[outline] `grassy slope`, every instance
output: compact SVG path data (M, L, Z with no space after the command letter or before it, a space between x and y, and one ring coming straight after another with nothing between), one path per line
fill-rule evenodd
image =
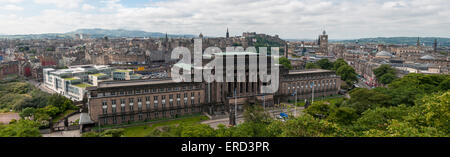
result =
M187 124L185 123L189 123L193 124L198 123L201 121L209 119L207 117L202 115L203 116L197 116L186 118L176 120L172 120L163 122L149 124L124 128L125 131L124 134L125 137L144 137L150 133L150 132L156 128L161 126L174 125L182 123Z

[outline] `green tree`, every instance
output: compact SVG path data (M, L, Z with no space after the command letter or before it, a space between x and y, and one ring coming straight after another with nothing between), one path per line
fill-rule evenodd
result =
M256 104L248 104L248 103L244 105L244 111L243 115L245 122L258 123L270 123L272 119L268 113L266 112L264 112L262 105Z
M36 110L35 108L28 107L24 109L19 113L19 115L22 119L29 118L30 118L35 114Z
M377 79L380 83L384 84L388 84L390 83L397 78L395 74L389 73L383 75L378 79Z
M308 63L305 65L305 69L320 69L320 66L316 65L318 64L312 63Z
M347 107L338 107L340 108L335 108L337 109L333 111L335 112L331 112L331 113L327 119L328 119L333 122L335 122L339 124L345 125L349 125L353 123L354 121L358 119L358 114L357 114L355 109Z
M328 117L333 111L335 109L334 106L323 102L315 102L306 109L305 110L306 113L316 118L321 118L323 119Z
M346 61L344 59L340 58L338 59L333 63L333 66L332 70L336 70L335 71L339 69L341 66L348 65Z
M340 130L338 126L337 125L324 120L320 120L315 118L308 114L305 114L290 120L286 121L282 127L282 132L280 136L285 137L315 137L332 136L336 136L341 135L339 130Z
M223 124L219 124L217 127L217 130L216 128L215 133L216 137L232 137L233 129L234 128L228 128L224 125Z
M417 105L413 107L414 112L410 113L408 117L405 119L409 122L414 126L434 127L450 135L450 92L445 92L443 93L439 93L426 96L419 100Z
M284 57L280 57L282 58L279 58L279 63L284 67L288 69L292 69L293 68L291 64L291 63L288 58Z
M438 87L439 87L440 90L444 91L448 91L450 88L450 77L447 77L445 80L440 83Z
M326 69L331 70L333 67L333 63L331 62L327 59L323 59L319 60L316 64L322 69Z
M406 105L398 105L400 106L386 107L381 107L373 109L370 109L364 112L360 118L355 122L356 129L360 131L367 131L373 129L380 130L384 130L388 127L389 120L394 120L403 121L405 116L407 116L410 111L411 113L411 107L407 107Z
M395 120L389 120L389 122L386 130L377 130L373 129L365 132L363 136L374 137L435 137L448 136L443 133L435 128L431 127L427 127L421 126L417 127L411 126L411 124L406 122Z
M38 128L39 124L37 122L30 120L21 120L17 121L8 125L0 125L0 137L42 137Z
M237 126L232 130L232 136L235 137L266 137L268 136L268 132L266 129L267 125L271 123L261 123L249 122L245 122L241 124L240 124Z
M384 64L379 67L373 70L374 75L375 74L377 81L383 84L388 84L390 83L397 78L396 75L396 70L389 65L385 64Z
M349 85L353 85L356 80L357 82L357 75L355 71L351 66L347 65L342 65L344 66L339 67L336 72L337 75L341 76L341 79L347 83Z
M343 105L354 109L356 110L356 113L360 114L367 110L367 109L379 107L384 106L390 106L390 96L384 94L376 91L363 88L358 88L350 92L350 98L349 102Z
M58 108L52 105L49 105L45 107L37 110L37 112L44 113L48 115L53 118L55 118L60 112L61 114L61 110Z

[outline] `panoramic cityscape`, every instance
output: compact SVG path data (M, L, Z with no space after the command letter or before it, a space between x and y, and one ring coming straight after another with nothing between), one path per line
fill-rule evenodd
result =
M420 1L370 0L363 2L324 0L307 0L215 1L183 0L164 1L142 0L123 1L117 0L92 1L14 0L0 0L0 137L450 137L450 10L450 2L443 0ZM270 151L268 143L261 144L261 151Z

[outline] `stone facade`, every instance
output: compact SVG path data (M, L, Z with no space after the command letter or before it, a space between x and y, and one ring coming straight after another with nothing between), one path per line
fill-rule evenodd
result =
M205 98L205 85L200 83L177 83L170 80L160 80L154 81L142 80L140 81L126 81L104 82L100 83L98 87L91 87L94 89L89 89L89 98L88 102L89 114L92 120L102 125L115 124L124 124L135 121L139 121L176 118L182 116L202 112Z

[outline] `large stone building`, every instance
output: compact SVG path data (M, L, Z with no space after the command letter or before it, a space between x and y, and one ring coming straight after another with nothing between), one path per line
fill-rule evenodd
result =
M98 86L100 82L106 81L117 80L137 80L143 77L139 74L135 74L133 70L126 70L116 69L112 68L107 65L80 65L76 66L71 66L66 69L43 68L43 82L45 87L74 101L82 101L85 97L87 87Z
M88 106L90 119L100 125L117 124L123 124L135 121L153 120L167 118L176 118L184 115L196 113L201 113L205 102L205 84L201 83L178 83L171 80L135 80L131 81L116 81L102 82L97 86L87 88L90 92L89 93Z
M315 69L308 70L293 70L289 71L285 70L281 72L280 77L280 88L276 96L284 100L295 100L295 95L293 95L296 91L297 95L297 99L307 99L312 98L314 90L314 97L318 97L329 96L338 94L340 89L341 83L340 77L336 75L333 71L329 70Z
M247 103L256 104L263 104L267 106L272 106L276 100L293 100L292 93L296 89L298 93L298 99L307 99L311 97L313 88L315 92L315 97L328 96L338 94L340 87L340 79L331 71L326 70L290 71L281 67L278 74L280 80L277 92L271 94L261 93L261 85L268 85L260 80L258 75L256 82L249 81L249 76L257 74L260 69L256 71L249 71L249 57L258 54L249 52L227 52L225 53L215 53L211 58L219 59L231 58L238 61L241 56L247 68L234 66L234 69L227 69L211 68L204 66L202 70L210 70L216 75L225 75L230 73L234 73L234 81L228 82L189 82L177 83L167 79L153 80L107 81L100 82L98 86L88 87L88 101L87 106L90 118L92 122L98 125L104 125L128 123L134 121L146 121L167 118L174 118L186 115L206 112L213 115L225 115L234 116L234 106L237 106L237 112L243 112L242 106ZM238 71L242 71L246 81L242 82L236 81L238 76ZM193 70L193 66L189 66L182 64L176 64L176 66ZM272 56L268 56L268 65L270 65ZM239 61L234 63L239 66ZM310 86L314 81L314 87Z

